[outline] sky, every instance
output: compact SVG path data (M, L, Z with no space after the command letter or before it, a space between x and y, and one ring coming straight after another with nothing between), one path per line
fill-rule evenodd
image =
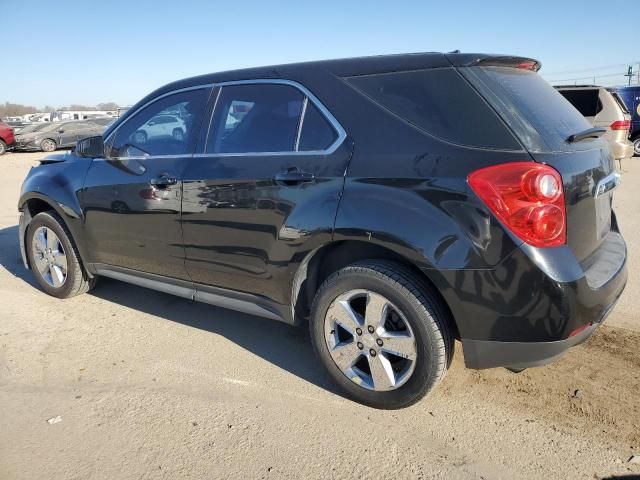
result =
M460 50L464 52L505 53L535 58L542 62L541 74L549 80L562 80L597 74L601 83L626 81L620 75L630 62L640 63L640 1L636 0L592 0L482 1L478 0L365 2L357 0L287 1L217 0L127 0L0 0L3 19L0 30L4 58L0 66L0 100L37 106L75 104L91 105L112 101L124 106L134 103L155 88L184 77L238 68L332 58L411 52Z

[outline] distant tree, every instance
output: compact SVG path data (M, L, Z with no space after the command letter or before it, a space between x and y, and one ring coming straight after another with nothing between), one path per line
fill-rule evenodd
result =
M48 105L47 105L41 110L44 112L51 113L56 111L56 108Z
M35 113L37 111L35 107L20 104L16 104L8 102L3 103L5 104L0 104L0 117L13 116L19 116L31 113Z
M99 110L106 111L113 110L117 110L119 106L117 103L113 102L106 102L104 103L100 103L96 105L96 109Z
M66 109L68 110L72 110L87 111L96 110L96 108L92 106L88 106L76 104L72 104Z

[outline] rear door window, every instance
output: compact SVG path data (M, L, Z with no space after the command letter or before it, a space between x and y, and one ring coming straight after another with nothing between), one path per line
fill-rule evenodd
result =
M294 152L301 115L304 96L299 90L289 85L271 84L249 84L241 85L222 86L216 105L213 122L213 133L209 138L206 149L207 153L221 154L234 153L265 153Z
M534 71L507 67L485 66L474 66L459 69L482 94L516 133L528 150L534 152L576 150L592 148L589 142L567 143L566 139L571 135L591 128L590 123L553 87Z
M560 94L565 98L585 117L595 117L602 109L602 104L599 98L599 91L596 89L580 89L578 90L559 90Z
M299 151L320 151L328 149L335 141L337 137L337 133L326 118L310 100L306 107L302 125L298 148Z
M347 79L349 83L397 116L431 135L456 144L491 149L508 149L521 150L521 146L499 117L458 72L452 68L442 68L358 76Z

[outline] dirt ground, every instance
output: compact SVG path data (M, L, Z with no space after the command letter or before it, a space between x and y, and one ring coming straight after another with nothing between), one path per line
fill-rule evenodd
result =
M640 454L640 316L633 303L639 296L640 218L637 214L640 185L640 158L623 163L623 183L615 197L618 218L630 248L630 277L627 291L607 322L593 337L553 365L514 374L502 369L478 372L464 369L460 344L447 377L433 394L411 408L393 412L377 411L341 398L316 364L306 333L275 322L200 304L110 280L103 280L91 294L61 302L41 293L21 265L18 252L16 203L22 178L40 154L8 154L0 158L0 464L0 479L267 478L382 478L503 479L640 478L640 465L628 462L632 454Z

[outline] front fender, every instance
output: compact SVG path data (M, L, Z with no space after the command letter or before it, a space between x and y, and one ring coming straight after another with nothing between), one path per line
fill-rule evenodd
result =
M44 206L57 212L65 222L71 233L81 256L84 261L89 259L85 246L83 225L84 219L80 198L85 176L90 165L90 161L71 156L77 160L52 163L48 163L32 168L23 184L17 208L22 212L20 224L21 248L24 249L24 241L26 229L33 216L41 211ZM34 209L28 207L28 205L35 205Z

